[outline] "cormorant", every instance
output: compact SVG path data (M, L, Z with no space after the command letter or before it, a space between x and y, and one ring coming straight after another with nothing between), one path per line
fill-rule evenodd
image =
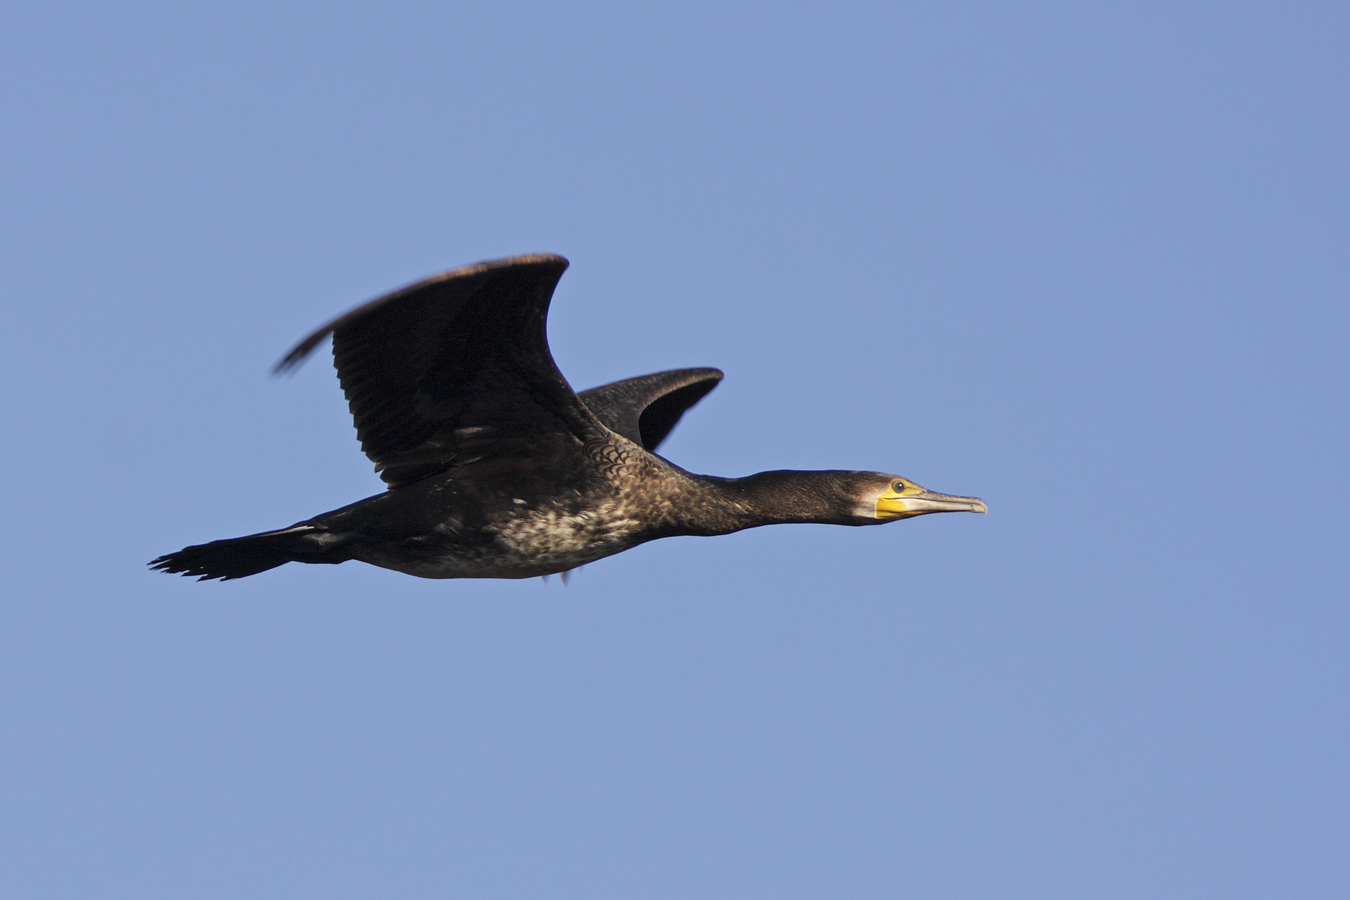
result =
M388 486L385 492L279 530L187 547L150 562L154 569L207 579L240 579L290 562L339 563L353 559L417 576L519 578L563 572L657 538L681 535L717 535L774 523L877 524L934 512L987 511L981 499L937 494L893 474L845 471L768 471L742 478L693 475L653 453L684 413L717 385L723 373L710 368L662 372L574 393L557 368L547 345L545 322L551 295L568 262L561 256L538 254L481 263L440 274L369 302L324 326L296 346L277 366L277 372L293 368L331 333L336 368L363 448Z

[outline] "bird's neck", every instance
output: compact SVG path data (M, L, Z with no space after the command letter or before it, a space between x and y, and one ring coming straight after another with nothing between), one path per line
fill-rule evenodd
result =
M762 525L796 523L861 524L856 514L856 502L850 483L851 472L786 470L764 472L742 478L724 478L709 476L691 476L696 487L690 492L698 499L681 512L680 533L700 535L724 534Z

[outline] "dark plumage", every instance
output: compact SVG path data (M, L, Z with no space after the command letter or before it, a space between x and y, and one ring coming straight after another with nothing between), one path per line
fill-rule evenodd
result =
M210 579L242 578L289 562L338 563L353 559L423 577L527 577L565 571L654 539L677 535L717 535L766 524L804 522L861 525L941 511L985 511L982 500L931 493L898 476L867 472L766 472L738 479L691 475L653 452L687 410L714 388L723 375L716 369L675 370L621 381L575 394L559 372L546 345L545 320L553 290L568 262L559 256L530 254L449 271L372 301L333 321L304 340L278 364L278 371L292 368L331 333L334 360L363 448L388 486L388 491L280 530L188 547L152 561L153 569Z

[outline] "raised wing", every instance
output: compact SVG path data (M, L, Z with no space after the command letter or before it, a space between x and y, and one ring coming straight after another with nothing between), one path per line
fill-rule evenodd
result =
M592 413L609 429L652 451L666 438L684 413L714 388L723 377L723 372L713 368L697 368L668 371L619 381L581 392L579 396Z
M301 342L277 365L277 372L293 368L331 332L335 365L364 450L391 488L480 460L548 455L561 449L560 439L574 438L579 442L604 437L604 429L568 385L555 364L546 342L545 322L551 295L568 262L560 256L539 254L492 261L445 272L376 299L336 319Z

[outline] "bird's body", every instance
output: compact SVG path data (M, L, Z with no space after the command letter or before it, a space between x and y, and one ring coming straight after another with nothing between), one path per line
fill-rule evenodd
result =
M555 368L544 335L544 320L552 291L567 262L559 257L538 255L486 263L450 272L373 301L318 331L289 354L280 367L295 365L331 331L335 361L363 446L390 487L386 492L280 530L188 547L153 561L153 568L205 578L241 578L288 562L337 563L353 559L425 578L520 578L563 572L651 540L674 535L713 535L782 522L876 523L929 512L985 509L981 500L934 494L895 476L868 472L766 472L736 480L690 474L652 452L687 409L714 387L723 375L715 369L680 370L635 378L575 394Z
M664 505L637 472L651 464L640 460L612 470L618 481L593 473L570 479L566 491L553 491L546 476L516 469L465 476L459 473L433 476L319 516L280 532L293 555L312 554L312 562L337 562L353 559L425 578L521 578L570 570L661 536L661 522L639 515Z

